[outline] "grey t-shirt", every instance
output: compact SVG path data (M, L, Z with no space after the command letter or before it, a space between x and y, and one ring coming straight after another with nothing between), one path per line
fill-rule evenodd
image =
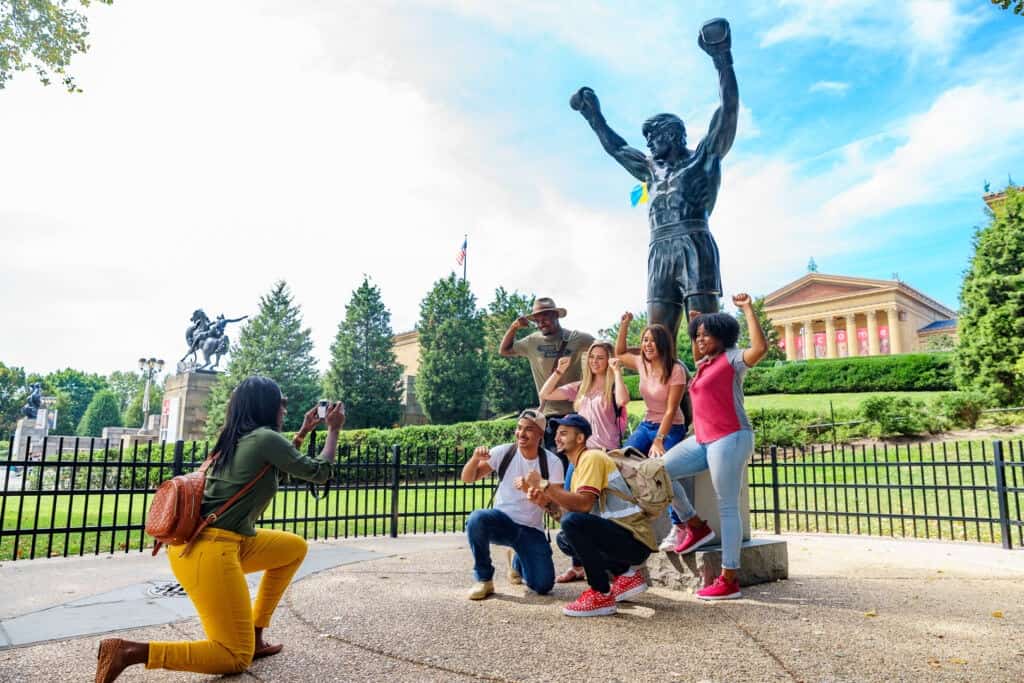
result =
M527 358L530 364L535 386L539 396L540 389L550 376L560 356L570 356L572 360L568 369L560 378L557 386L580 380L581 374L581 359L595 339L587 333L563 328L558 334L545 336L538 331L514 342L512 346L513 355ZM573 411L572 401L561 401L549 400L544 403L544 412L546 416L566 414ZM564 350L558 354L564 340L566 344Z

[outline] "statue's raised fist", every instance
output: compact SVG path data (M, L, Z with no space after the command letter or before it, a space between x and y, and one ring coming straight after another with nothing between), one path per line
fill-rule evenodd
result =
M698 37L698 44L700 48L713 57L717 59L724 55L728 54L731 49L731 33L728 21L722 17L707 21L701 28Z
M600 112L600 107L598 99L596 95L592 89L588 87L581 87L570 99L570 107L574 110L579 111L586 119L592 115Z

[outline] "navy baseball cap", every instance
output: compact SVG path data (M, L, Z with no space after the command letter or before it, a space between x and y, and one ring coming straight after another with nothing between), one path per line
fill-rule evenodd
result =
M570 413L561 418L553 418L551 421L559 425L576 428L580 430L588 440L592 434L592 429L588 420L578 414Z

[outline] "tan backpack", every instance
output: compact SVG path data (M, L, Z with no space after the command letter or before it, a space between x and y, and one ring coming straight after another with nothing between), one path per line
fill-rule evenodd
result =
M162 545L175 546L185 544L182 556L188 553L188 547L205 527L213 523L233 504L254 486L271 467L269 463L247 484L216 510L201 519L201 508L205 489L206 471L217 460L218 454L211 454L196 471L174 477L161 483L155 493L146 518L145 532L156 539L152 555L156 555Z
M621 475L625 480L632 494L632 498L612 489L606 489L607 492L639 506L647 518L653 519L661 516L672 502L673 495L671 481L664 467L663 458L651 458L632 447L608 451L608 455L616 465Z

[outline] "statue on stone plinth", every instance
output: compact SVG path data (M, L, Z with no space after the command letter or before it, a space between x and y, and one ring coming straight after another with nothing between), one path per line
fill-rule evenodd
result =
M228 337L225 333L226 324L244 321L248 316L228 320L222 313L212 322L202 309L196 309L191 318L191 324L186 331L186 341L190 348L178 364L179 372L191 369L215 371L221 357L227 353L230 345ZM201 364L197 364L197 355L200 350L203 354L205 361ZM185 361L190 355L192 359L187 365Z
M718 247L708 227L708 217L714 209L721 178L720 161L730 150L736 134L739 103L737 82L732 65L730 28L726 19L713 19L704 24L699 33L698 46L712 57L719 76L721 104L713 116L707 134L694 150L687 149L685 127L682 120L673 114L658 114L648 119L641 127L650 155L631 147L607 125L594 90L584 86L571 97L570 106L581 113L595 132L606 152L646 186L650 202L649 213L650 235L647 296L649 322L663 324L676 334L686 311L715 312L722 292Z
M38 411L42 406L41 384L37 382L30 385L30 393L25 404L22 408L21 413L27 418L34 419L38 416Z

